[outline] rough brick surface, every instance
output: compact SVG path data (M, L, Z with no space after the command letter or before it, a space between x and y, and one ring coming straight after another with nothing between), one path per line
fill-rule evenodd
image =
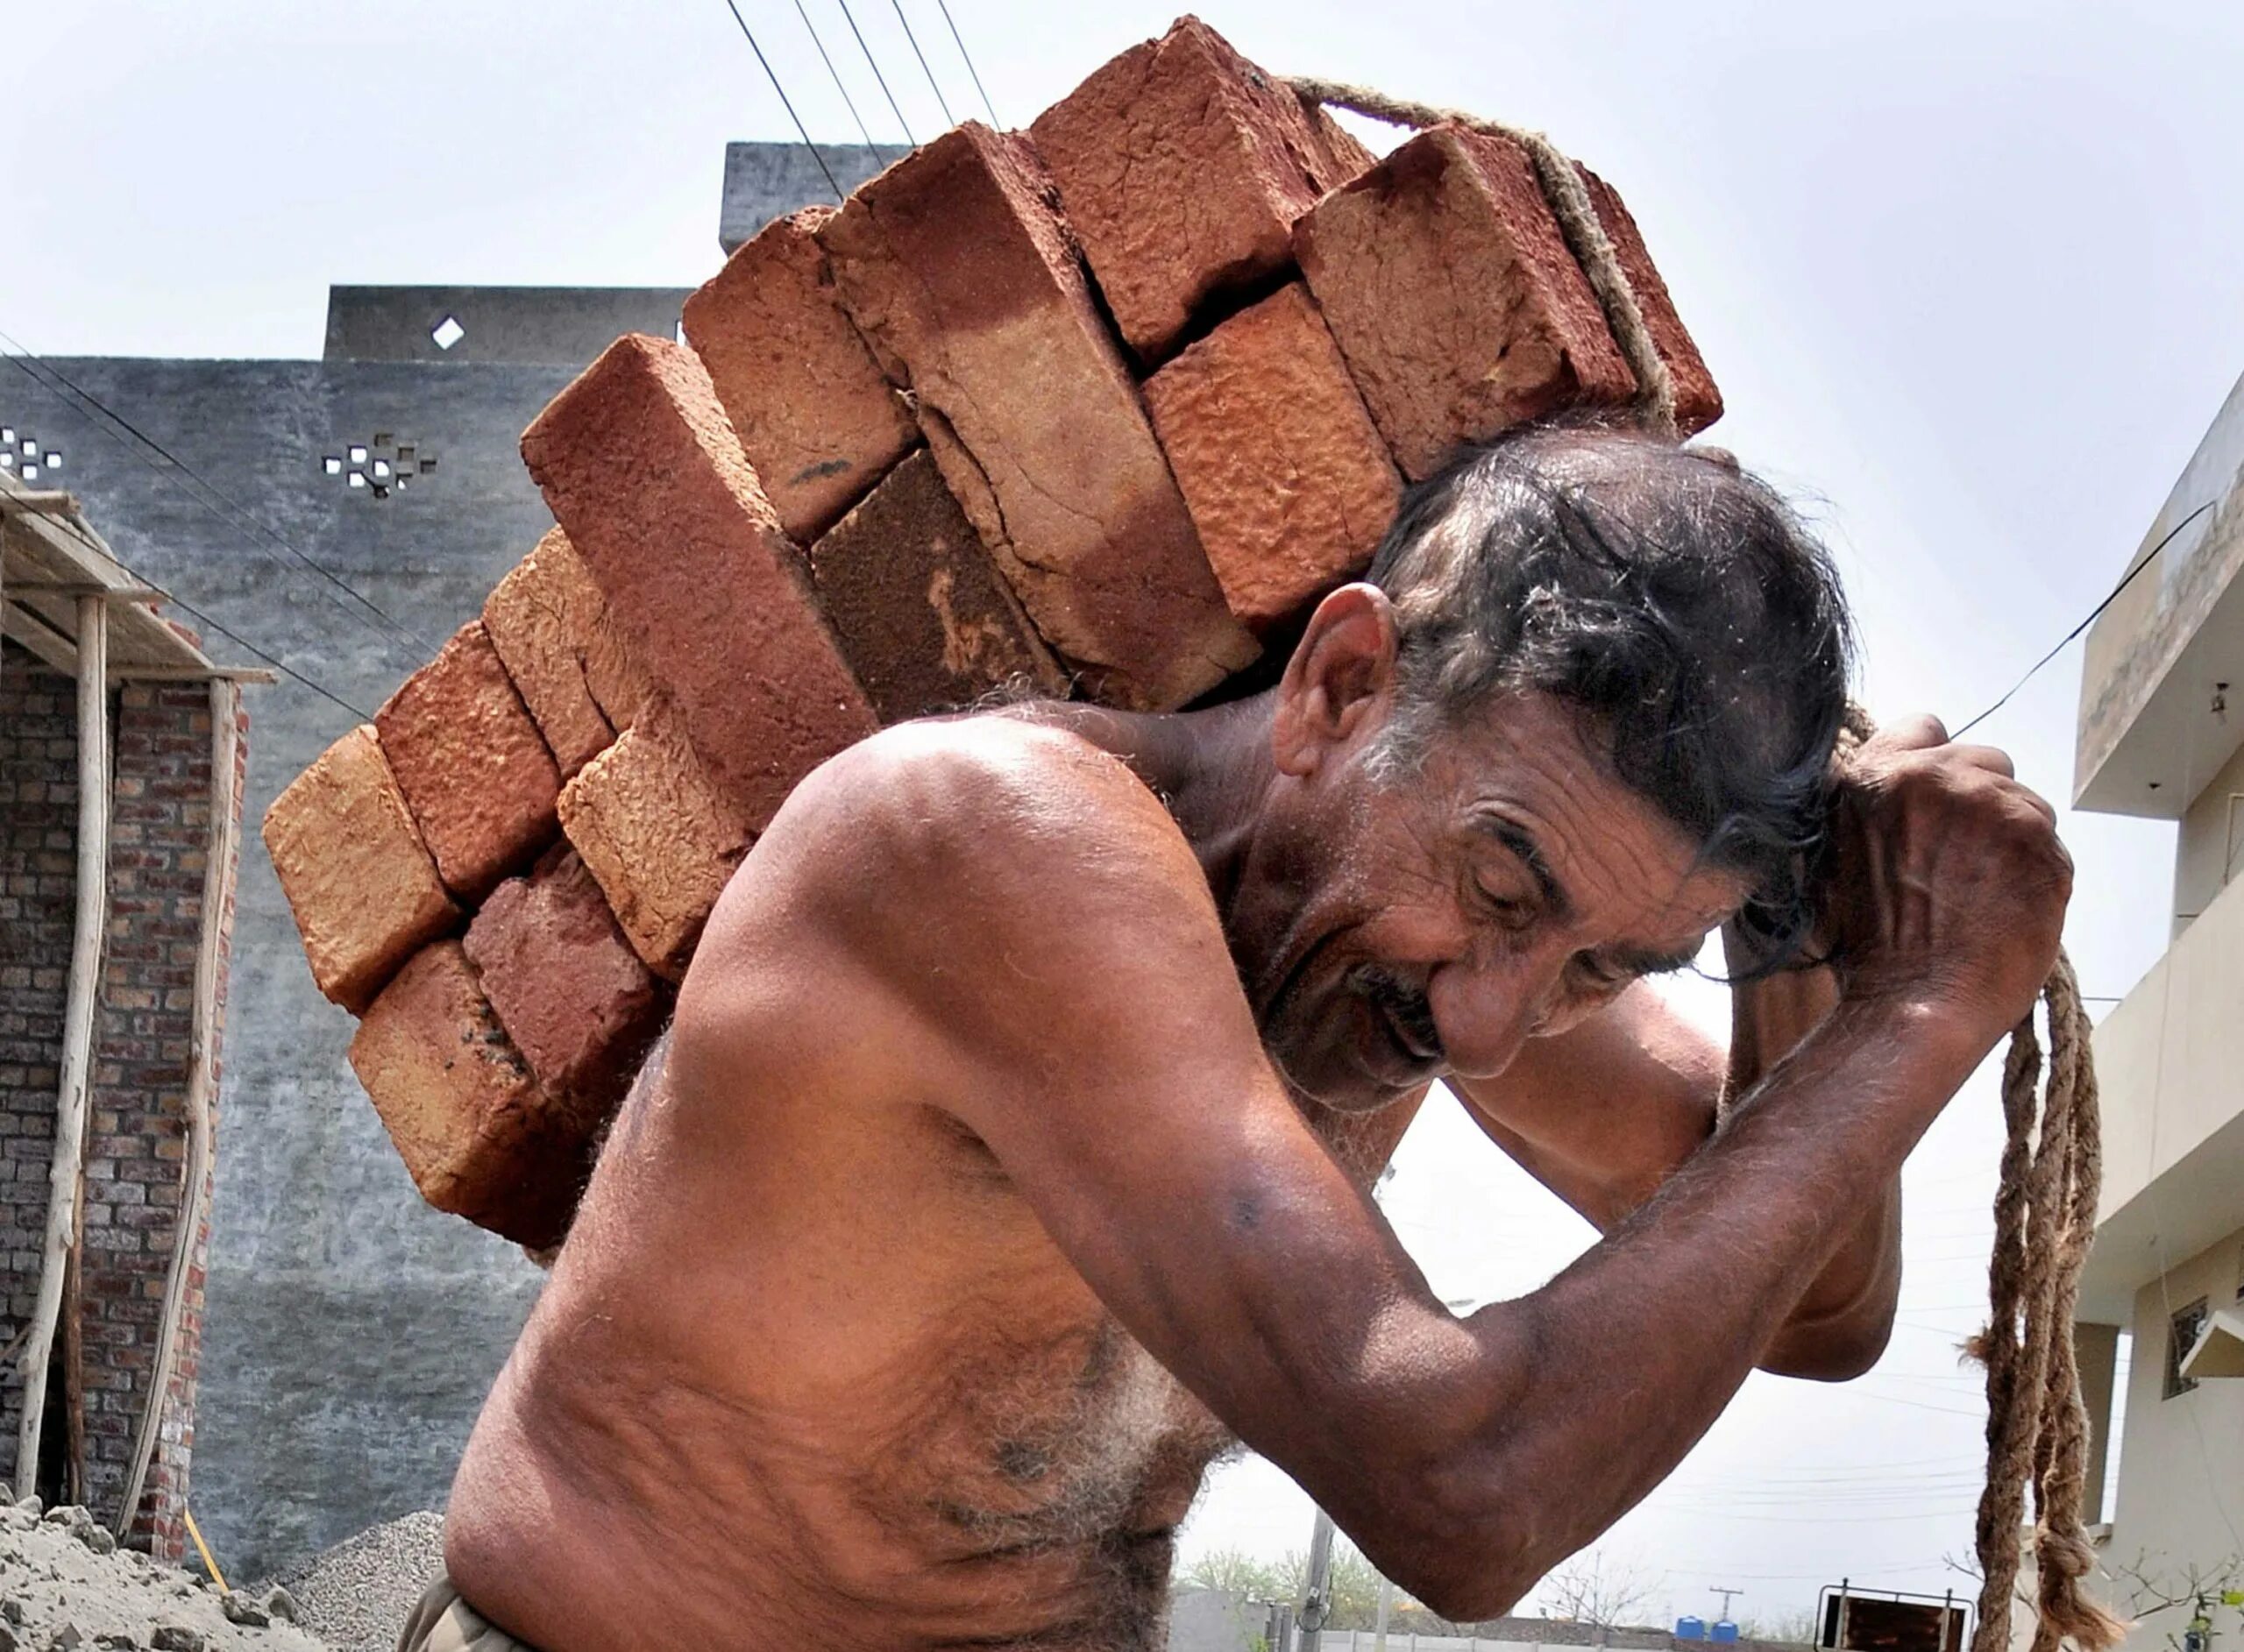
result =
M528 876L508 880L494 891L467 930L462 947L498 1017L543 1091L578 1107L596 1124L613 1115L667 1010L667 996L622 935L597 882L572 849L557 848Z
M815 607L799 553L785 536L699 363L688 350L636 334L619 341L542 413L523 437L522 452L551 509L607 598L622 635L683 715L688 734L717 783L754 829L760 829L805 773L877 727L871 710Z
M350 1047L350 1061L426 1202L524 1244L543 1248L561 1240L588 1170L593 1134L575 1109L543 1095L493 1010L458 941L444 939L413 959L370 1007Z
M380 745L447 888L468 902L480 899L501 877L532 858L552 839L556 829L555 802L561 781L554 761L479 620L461 627L430 663L412 675L377 712L375 725Z
M570 841L596 878L624 935L648 968L674 982L681 976L707 917L753 837L745 821L713 783L695 754L675 711L658 699L607 751L586 768L562 793L559 815Z
M845 304L877 348L908 374L937 464L1042 635L1104 700L1133 707L1168 709L1190 699L1255 657L1255 644L1230 615L1119 354L1096 308L1040 167L1024 142L969 123L928 145L862 188L821 231Z
M1143 386L1147 408L1234 616L1258 632L1288 620L1327 589L1366 569L1399 503L1400 479L1315 306L1300 283L1292 283L1189 347Z
M362 1010L402 964L428 942L452 928L461 914L446 890L371 726L361 726L338 740L277 798L264 818L263 840L296 922L315 981L325 996L355 1012Z
M1675 389L1677 422L1681 433L1690 435L1713 423L1724 411L1720 392L1677 309L1636 223L1616 189L1588 168L1577 165L1597 214L1638 302L1658 353L1668 369Z
M573 775L613 740L614 732L586 682L586 662L604 600L561 531L556 528L502 580L483 604L484 628L551 753L563 780Z
M1282 81L1255 67L1199 19L1187 17L1160 39L1138 46L1111 61L1031 124L1031 139L1059 187L1065 212L1125 337L1147 361L1161 359L1211 294L1253 283L1289 266L1292 223L1326 191L1346 182L1371 162L1367 152L1328 118L1304 108Z
M1550 212L1526 152L1509 140L1453 126L1423 131L1362 177L1323 199L1295 229L1300 266L1371 412L1405 475L1418 480L1436 470L1455 446L1572 404L1627 402L1636 387L1593 294Z
M962 706L1015 678L1025 678L1046 693L1065 694L1066 679L1031 627L976 533L945 486L932 457L922 451L901 464L813 548L812 564L816 592L847 656L884 723Z
M777 219L733 253L720 273L686 300L682 316L686 338L706 366L732 425L787 534L806 544L832 524L919 440L914 421L838 301L826 256L814 234L834 210L821 206Z

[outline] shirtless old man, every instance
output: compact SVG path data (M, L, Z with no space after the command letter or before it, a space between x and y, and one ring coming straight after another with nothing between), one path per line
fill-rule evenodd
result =
M1320 603L1274 688L1217 708L1159 718L1036 703L894 727L837 756L801 784L731 882L682 987L674 1026L621 1113L551 1279L475 1429L449 1507L447 1570L406 1630L408 1648L888 1649L1006 1647L1138 1652L1161 1642L1173 1536L1212 1457L1239 1441L1291 1473L1388 1577L1452 1619L1497 1614L1672 1470L1755 1367L1829 1380L1860 1374L1884 1347L1898 1289L1899 1170L1914 1142L2032 1000L2053 958L2070 878L2050 813L1996 751L1952 745L1929 719L1891 728L1828 778L1847 685L1848 622L1829 566L1775 494L1721 458L1592 429L1542 429L1469 455L1410 497L1369 577ZM1459 1316L1434 1298L1366 1190L1438 1078L1507 1151L1604 1230L1602 1241L1539 1292ZM1729 947L1738 1032L1726 1054L1674 1017L1641 978L1688 964L1718 928Z

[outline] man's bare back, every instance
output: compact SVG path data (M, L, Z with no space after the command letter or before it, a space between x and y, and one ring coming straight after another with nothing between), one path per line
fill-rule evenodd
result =
M1412 592L1478 553L1456 550L1320 603L1278 686L1249 702L1168 719L1058 707L901 726L842 754L799 786L727 890L682 987L673 1032L620 1116L550 1282L479 1421L454 1488L446 1550L452 1585L506 1633L550 1648L1012 1646L1138 1652L1158 1644L1173 1535L1210 1462L1234 1436L1291 1473L1389 1577L1449 1617L1491 1616L1644 1496L1709 1425L1754 1366L1825 1379L1858 1375L1885 1345L1898 1284L1900 1164L1931 1119L2035 995L2054 953L2070 877L2047 805L2016 784L2000 753L1951 746L1930 720L1895 727L1861 753L1829 812L1834 876L1819 968L1741 986L1726 1057L1636 985L1729 924L1748 964L1767 932L1733 920L1801 859L1843 698L1843 644L1781 520L1715 527L1772 542L1771 567L1743 564L1708 634L1741 651L1737 681L1790 651L1812 658L1813 705L1742 694L1661 725L1624 677L1567 689L1475 688L1433 739L1412 738L1402 627L1445 615ZM1495 1140L1609 1236L1541 1292L1459 1317L1435 1299L1366 1191L1435 1078L1445 1079ZM1650 715L1650 762L1719 737L1766 815L1764 853L1685 827L1706 776L1624 780L1615 754ZM1644 448L1620 466L1662 472L1662 511L1750 486L1688 456ZM1699 559L1636 568L1659 623L1707 598ZM1601 594L1573 648L1637 647ZM1559 443L1553 474L1608 464L1607 450ZM1548 562L1499 608L1556 602ZM1606 591L1609 528L1580 577ZM1530 549L1569 530L1535 518Z

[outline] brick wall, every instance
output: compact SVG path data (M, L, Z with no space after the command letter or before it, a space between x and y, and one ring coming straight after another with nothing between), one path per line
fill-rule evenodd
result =
M125 684L112 698L114 769L110 909L96 1031L82 1274L87 1500L104 1519L115 1514L153 1375L164 1288L183 1203L195 959L202 928L211 783L211 699L205 684ZM0 918L36 954L0 972L0 1108L7 1178L0 1186L0 1236L10 1257L9 1333L22 1323L36 1287L71 924L75 795L73 685L10 649L0 678ZM181 1556L208 1232L207 1201L193 1249L167 1400L133 1531L134 1541L170 1559ZM0 1472L10 1472L20 1387L0 1392ZM219 913L222 945L232 913Z

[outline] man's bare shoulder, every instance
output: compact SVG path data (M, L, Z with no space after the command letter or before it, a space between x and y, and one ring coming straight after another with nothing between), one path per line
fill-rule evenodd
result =
M1056 966L1071 947L1087 960L1091 944L1156 944L1183 928L1219 934L1218 916L1196 858L1161 803L1118 758L1069 730L1010 713L904 723L869 738L825 763L797 788L742 865L713 917L696 970L813 947L831 957L835 950L877 975L913 976L935 966L971 975L978 965L1042 954Z

